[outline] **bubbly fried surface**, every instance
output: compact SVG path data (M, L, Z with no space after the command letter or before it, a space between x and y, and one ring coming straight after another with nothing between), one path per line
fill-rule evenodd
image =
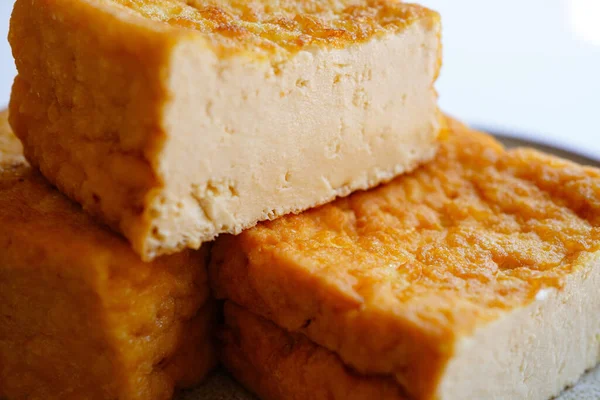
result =
M35 171L23 162L4 162L18 154L18 146L2 146L0 164L0 363L0 399L140 399L165 400L170 398L175 386L188 386L197 383L215 363L209 333L213 320L213 307L207 303L209 295L205 267L207 251L190 251L144 263L132 251L125 240L96 223L78 207L55 190ZM0 143L16 143L6 123L6 112L0 115Z
M189 29L201 32L215 48L231 51L240 50L248 50L267 53L283 51L295 52L310 46L326 46L339 48L386 34L398 33L417 20L424 20L433 23L440 18L436 13L420 6L391 0L312 0L308 1L244 0L107 0L122 6L147 19L162 22L174 27Z
M506 150L488 136L452 122L451 132L435 161L413 173L374 190L357 194L311 211L262 224L237 236L219 239L215 247L211 271L213 285L217 294L271 319L284 328L305 333L314 341L338 353L344 361L362 372L395 374L397 380L413 395L430 395L459 336L471 334L480 326L498 318L506 312L530 304L542 288L560 288L586 255L597 250L600 244L600 172L528 149Z
M268 321L230 302L225 303L225 328L220 336L222 343L221 357L224 364L237 380L264 400L302 400L306 399L321 400L370 400L375 399L398 400L407 399L393 379L389 377L363 376L346 367L335 354L315 344L302 335L288 332Z

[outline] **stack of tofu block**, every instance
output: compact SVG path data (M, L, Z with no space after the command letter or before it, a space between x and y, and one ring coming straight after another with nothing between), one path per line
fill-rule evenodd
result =
M170 400L177 389L198 385L219 361L243 386L263 399L414 399L550 399L600 362L600 172L529 149L505 150L497 141L439 113L434 85L441 66L440 15L419 5L390 0L16 0L9 37L18 70L8 112L0 114L0 400Z

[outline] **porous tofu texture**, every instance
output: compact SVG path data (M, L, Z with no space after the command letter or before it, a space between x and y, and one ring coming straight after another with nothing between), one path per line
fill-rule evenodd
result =
M507 151L492 138L453 122L448 139L443 143L436 160L414 172L368 192L358 193L314 210L262 224L237 236L220 238L214 246L210 270L214 293L269 319L289 331L303 333L314 342L338 354L345 364L361 373L391 376L412 396L422 399L507 398L545 399L554 396L599 361L600 321L595 316L600 305L598 248L600 244L600 172L532 150L520 149Z
M129 247L126 241L95 222L80 209L48 184L40 174L21 161L15 161L8 147L3 147L0 162L0 398L10 400L107 400L170 400L175 387L187 387L198 383L216 362L211 334L214 310L210 301L206 275L206 249L159 258L151 263L144 263ZM0 115L0 143L9 143L15 140L5 124L6 112Z
M12 127L23 142L27 159L64 193L82 205L84 209L123 234L145 261L186 248L196 248L221 233L236 233L261 221L322 204L360 189L367 189L412 169L433 157L441 127L434 84L441 64L440 19L436 13L419 6L388 0L274 2L270 1L88 0L18 0L14 9L9 37L19 73L14 85L10 103Z

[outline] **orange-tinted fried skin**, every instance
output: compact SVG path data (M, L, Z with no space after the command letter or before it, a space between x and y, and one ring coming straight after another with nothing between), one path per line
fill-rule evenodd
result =
M231 302L225 302L225 326L220 336L222 344L221 358L223 363L236 379L240 381L245 387L258 395L262 400L368 400L379 399L400 400L407 399L393 379L387 377L361 376L345 366L335 354L313 343L303 335L288 332L268 321L245 310Z
M240 0L102 0L106 2L112 2L149 20L162 22L174 27L195 30L205 35L214 49L227 53L247 51L257 54L270 54L280 52L295 52L310 46L324 46L340 48L383 35L400 32L415 21L430 16L433 24L439 17L435 12L419 6L391 0L312 0L308 1Z
M211 280L217 296L228 298L292 331L302 332L317 343L339 354L344 361L363 373L391 374L413 395L430 397L453 351L456 337L471 334L479 326L495 319L505 311L530 304L542 287L560 287L582 257L598 249L600 242L600 172L527 149L506 151L490 137L451 122L451 133L444 143L436 160L415 172L372 191L359 193L305 213L262 224L237 236L219 239L214 248L211 266Z
M175 387L194 385L203 377L215 362L210 336L214 312L210 301L205 269L207 250L190 251L144 263L132 251L125 240L96 224L85 213L50 186L39 174L24 163L1 161L0 166L0 398L37 400L72 399L166 400L170 398ZM7 143L14 139L2 120L0 142ZM11 156L11 151L4 146L2 158Z

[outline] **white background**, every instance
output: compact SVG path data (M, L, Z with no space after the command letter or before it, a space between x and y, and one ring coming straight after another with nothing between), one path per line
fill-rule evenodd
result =
M7 39L9 17L14 0L0 0L0 109L4 108L7 104L13 77L16 73L16 72Z
M600 0L421 0L420 2L441 12L444 25L444 67L438 86L444 110L472 124L565 147L600 159ZM9 90L15 71L6 37L13 0L0 0L0 108L8 103Z

